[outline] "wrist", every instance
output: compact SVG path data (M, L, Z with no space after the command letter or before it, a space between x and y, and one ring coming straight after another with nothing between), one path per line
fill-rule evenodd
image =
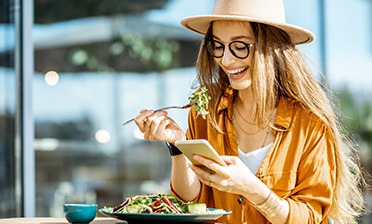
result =
M237 193L241 195L244 197L252 204L261 204L265 201L266 201L270 194L271 190L270 188L269 188L262 182L257 178L256 179L254 175L252 179L249 182L244 184L246 186L250 186L240 190L242 191Z
M251 192L249 195L249 201L254 205L258 205L263 203L270 197L271 191L269 188L265 187L266 188L263 187L259 188L255 188L256 191Z
M273 192L271 190L270 193L266 200L262 203L257 205L252 203L253 207L254 207L262 214L267 218L273 218L279 215L284 207L284 203L285 201Z

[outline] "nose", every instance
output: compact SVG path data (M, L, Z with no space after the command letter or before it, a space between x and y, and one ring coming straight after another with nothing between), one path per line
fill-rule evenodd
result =
M222 59L221 57L221 62L224 66L228 66L232 64L236 61L237 58L234 56L228 48L226 48L224 52Z

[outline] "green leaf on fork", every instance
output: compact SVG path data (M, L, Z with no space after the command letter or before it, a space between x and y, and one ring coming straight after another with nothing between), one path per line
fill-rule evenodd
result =
M208 108L209 100L212 98L208 95L207 91L209 90L204 86L202 86L200 90L200 91L194 93L188 98L190 103L188 104L194 105L197 115L201 115L205 120L206 118L206 117L209 113Z

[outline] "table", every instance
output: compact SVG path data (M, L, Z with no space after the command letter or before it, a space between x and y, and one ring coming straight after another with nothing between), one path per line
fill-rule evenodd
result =
M0 218L0 224L71 224L63 217L59 218L53 217L35 217L31 218L23 217L22 218L18 217L16 218ZM126 221L108 217L96 217L93 221L88 224L131 224ZM202 224L224 224L213 221L208 221ZM161 221L163 222L153 222L159 224L175 224L172 222L165 222ZM190 222L181 222L178 224L186 224L186 223L190 224ZM138 224L138 222L135 222L135 224Z
M41 217L40 217L36 217L38 218L12 218L0 219L0 224L69 224L68 221L64 218ZM89 224L129 224L125 221L124 221L112 218L97 217Z

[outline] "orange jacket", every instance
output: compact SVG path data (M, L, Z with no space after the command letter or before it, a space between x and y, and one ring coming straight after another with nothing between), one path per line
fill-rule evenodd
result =
M290 209L287 223L293 224L304 223L327 223L327 217L332 201L336 176L335 147L328 128L317 116L294 101L282 98L279 103L274 124L279 130L273 130L276 137L269 151L256 174L259 179L278 195L289 202ZM219 127L227 134L218 134L209 122L205 120L200 116L196 117L196 112L191 108L189 115L189 126L187 133L187 139L207 139L220 155L231 155L238 156L238 148L235 131L232 121L232 106L234 91L228 87L220 101L217 111L217 120ZM243 223L252 223L257 224L269 222L245 199L239 204L238 195L219 191L203 184L201 192L193 201L206 203L208 207L221 208L232 211L232 214L221 218L218 222L234 224Z

